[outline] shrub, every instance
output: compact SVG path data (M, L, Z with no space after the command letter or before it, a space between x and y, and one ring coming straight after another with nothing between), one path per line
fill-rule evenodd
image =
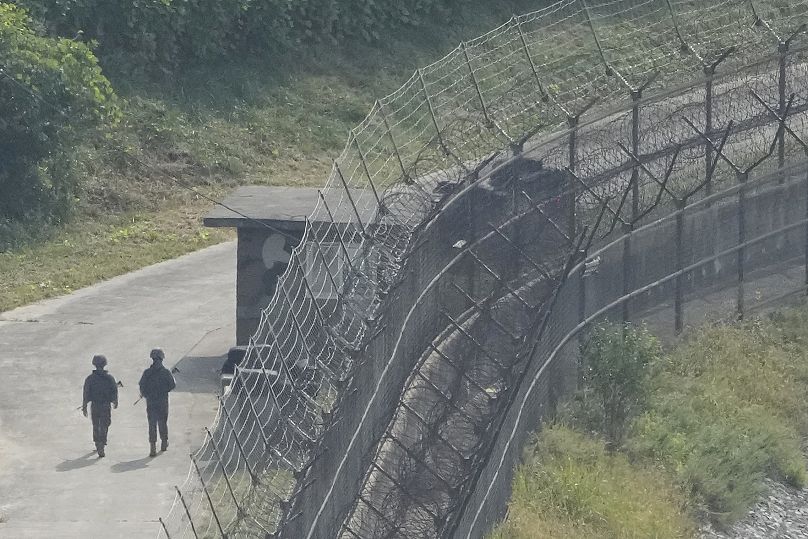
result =
M736 327L714 328L703 331L688 344L680 347L667 358L655 376L652 384L654 395L647 410L634 425L627 447L633 454L660 462L675 475L696 502L719 524L729 524L743 514L763 490L762 480L766 475L800 487L806 483L805 463L801 448L801 438L805 434L808 411L804 396L808 386L808 368L804 348L806 331L793 322L794 315L788 315L777 324L755 322ZM796 318L804 322L804 313Z
M303 41L354 38L370 41L380 39L387 29L398 26L419 26L438 11L450 9L460 0L295 0L165 0L22 0L23 4L46 23L49 30L59 35L73 36L81 32L85 39L96 40L101 44L103 57L111 60L123 58L143 66L156 62L164 68L172 68L189 61L215 59L234 49L264 53L278 50Z
M660 355L661 351L658 341L647 330L629 325L621 326L607 324L595 327L581 350L583 369L583 388L578 400L580 406L579 415L586 415L590 426L604 435L610 447L616 450L622 442L630 422L645 402L649 388L648 381L651 365Z
M0 243L9 230L18 230L22 222L36 220L49 222L62 220L69 214L75 199L78 180L71 148L76 139L100 124L114 120L118 114L114 94L108 81L102 74L92 50L85 44L66 39L50 39L33 30L31 20L23 9L7 3L0 4L0 147Z

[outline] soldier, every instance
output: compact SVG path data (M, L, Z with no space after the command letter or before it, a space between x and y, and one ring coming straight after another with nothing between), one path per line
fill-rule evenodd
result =
M114 378L104 368L107 364L107 358L102 355L96 355L91 359L95 369L86 379L84 385L82 411L83 415L87 417L87 403L92 402L91 413L91 418L93 426L93 438L99 459L105 456L104 448L107 443L107 435L111 420L111 407L118 408L118 387Z
M161 440L161 451L166 451L168 447L168 430L167 426L168 412L168 393L174 389L176 385L175 381L170 371L164 367L162 363L165 357L164 351L156 347L150 352L150 357L153 361L152 365L144 371L139 383L141 397L146 398L146 403L150 449L149 457L157 456L156 445L158 427Z

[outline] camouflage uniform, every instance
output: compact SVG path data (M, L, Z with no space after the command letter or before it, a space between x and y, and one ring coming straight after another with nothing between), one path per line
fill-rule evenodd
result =
M100 368L94 371L85 379L83 394L83 403L82 407L86 414L86 407L88 403L92 403L91 410L91 416L93 427L93 439L100 456L103 456L103 449L107 442L107 435L111 420L111 405L114 404L117 408L118 398L118 388L114 377L104 370Z
M145 370L139 382L140 393L146 400L149 442L153 447L156 442L158 427L163 451L168 447L168 431L167 424L169 405L168 393L174 389L176 384L171 372L162 365L162 361L155 361L152 366Z

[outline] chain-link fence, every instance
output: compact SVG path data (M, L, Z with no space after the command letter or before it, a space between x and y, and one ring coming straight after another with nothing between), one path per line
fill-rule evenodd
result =
M711 287L737 286L737 312L744 313L751 303L747 274L806 254L804 119L808 109L808 74L797 42L804 3L745 2L620 1L597 4L574 0L519 17L418 72L401 89L379 103L353 133L326 186L233 381L169 515L160 521L164 537L421 537L480 536L500 514L509 488L510 473L525 434L575 381L574 336L591 321L607 314L629 319L669 301L676 329L682 329L689 296Z

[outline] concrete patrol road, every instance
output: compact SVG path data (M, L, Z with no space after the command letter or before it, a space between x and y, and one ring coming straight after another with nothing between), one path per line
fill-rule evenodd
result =
M0 539L70 539L155 538L159 528L158 518L167 514L175 497L174 484L181 485L189 473L189 453L200 445L205 427L213 420L217 405L215 394L220 390L217 370L235 339L235 242L229 242L106 281L63 297L0 313L0 490ZM149 459L145 402L132 405L138 398L138 380L149 363L149 351L156 346L166 350L166 367L178 366L177 387L170 397L169 450ZM120 382L118 410L113 410L106 457L98 459L92 441L91 422L76 408L81 405L83 379L92 371L91 358L98 353L108 356L108 371Z

